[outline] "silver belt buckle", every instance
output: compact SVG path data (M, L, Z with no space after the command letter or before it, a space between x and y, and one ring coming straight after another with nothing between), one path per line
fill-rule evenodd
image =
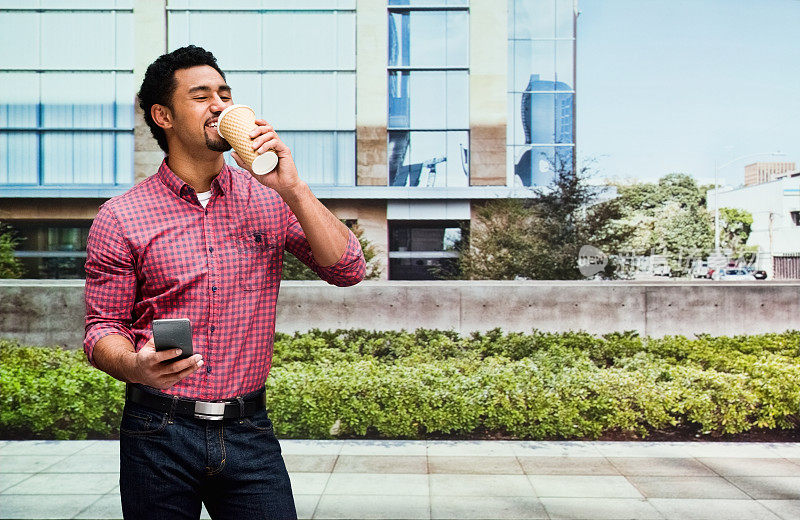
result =
M195 401L194 414L195 418L210 420L221 420L223 419L226 402L215 402Z

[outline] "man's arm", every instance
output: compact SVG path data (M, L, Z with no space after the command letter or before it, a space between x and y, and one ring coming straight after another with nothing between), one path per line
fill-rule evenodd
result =
M275 190L287 204L301 226L313 254L314 261L321 267L333 266L343 259L354 237L348 228L320 202L313 194L306 183L300 179L289 148L279 138L271 125L264 120L258 119L255 124L260 125L249 134L253 141L252 147L260 154L273 149L279 159L275 170L264 175L256 175L248 165L233 151L232 156L241 167L247 170L262 184Z
M92 224L87 242L85 301L86 307L86 331L84 347L87 357L92 364L115 378L127 382L135 382L162 389L170 387L199 368L203 364L200 356L196 355L181 361L161 365L162 361L175 357L176 353L172 350L156 352L151 338L137 353L134 344L135 338L130 326L137 285L133 256L121 233L119 224L109 207L103 206Z

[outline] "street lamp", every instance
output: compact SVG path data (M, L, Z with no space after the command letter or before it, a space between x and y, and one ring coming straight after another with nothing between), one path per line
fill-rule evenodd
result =
M716 160L715 161L715 180L714 184L715 200L715 216L714 220L715 224L715 252L718 256L720 252L720 240L719 217L718 192L718 171L723 168L737 161L748 158L753 157L767 155L775 157L776 156L786 156L786 153L778 152L763 152L744 155L731 160L717 167Z

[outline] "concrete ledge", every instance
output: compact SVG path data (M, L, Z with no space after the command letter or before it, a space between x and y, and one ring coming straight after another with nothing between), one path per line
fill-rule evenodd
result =
M555 332L582 330L594 334L631 330L649 336L710 334L719 335L755 334L800 329L800 282L761 281L757 282L665 281L661 282L523 281L366 282L350 288L334 287L320 281L306 282L284 281L281 286L276 327L281 332L305 331L310 329L363 328L373 330L436 328L466 333L500 328L506 331L529 332L533 329ZM84 324L83 280L0 280L0 337L13 338L27 344L58 344L81 349Z

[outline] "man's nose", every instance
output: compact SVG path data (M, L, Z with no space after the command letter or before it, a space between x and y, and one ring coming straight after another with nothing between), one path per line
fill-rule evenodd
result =
M214 94L214 97L212 105L210 108L212 112L220 112L227 107L227 102L223 101L218 94Z

